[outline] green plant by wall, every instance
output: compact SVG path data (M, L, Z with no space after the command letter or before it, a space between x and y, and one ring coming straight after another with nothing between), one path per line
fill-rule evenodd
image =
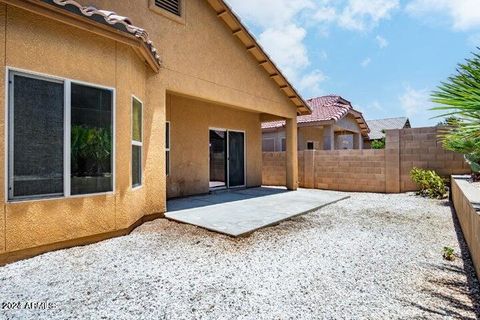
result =
M79 176L94 175L98 175L102 173L103 169L107 167L112 153L112 138L111 129L107 128L99 128L78 125L72 126L71 133L71 146L72 168L72 173Z
M444 247L443 250L443 255L442 255L445 260L451 261L455 260L455 256L454 249L450 247Z
M377 140L373 140L371 143L371 148L374 149L385 149L385 138L384 138Z
M435 199L444 199L447 195L447 188L445 182L435 171L431 170L426 170L417 168L413 168L410 173L410 176L413 182L415 182L419 189L418 194L427 197Z
M464 154L467 161L475 174L474 178L478 177L480 172L480 75L480 55L476 52L471 59L467 59L465 63L459 65L457 69L457 74L448 78L448 80L440 85L437 91L432 94L432 101L440 105L432 109L444 112L441 116L449 119L443 124L447 126L441 136L443 143L445 149Z

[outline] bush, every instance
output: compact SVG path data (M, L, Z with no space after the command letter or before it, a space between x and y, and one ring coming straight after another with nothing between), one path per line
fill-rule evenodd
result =
M417 194L430 198L437 199L444 199L447 195L447 188L445 182L435 171L431 170L426 170L417 168L413 168L410 173L410 176L413 182L415 182L420 190Z
M371 148L374 149L385 149L385 138L384 138L377 140L373 140L371 143Z
M455 259L455 253L453 248L449 247L444 247L443 250L443 258L446 260L450 261L454 261Z

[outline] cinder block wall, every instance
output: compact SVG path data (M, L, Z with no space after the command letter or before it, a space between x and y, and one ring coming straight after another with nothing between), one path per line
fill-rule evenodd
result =
M385 150L342 150L340 151L315 151L314 185L316 189L321 189L348 191L354 191L385 192Z
M441 143L438 138L439 128L435 127L429 127L425 128L416 128L399 130L400 136L400 175L401 191L403 192L416 190L416 186L411 180L409 176L410 171L414 167L429 169L433 169L442 176L447 177L451 175L469 173L470 169L468 165L464 160L463 155L444 150Z
M307 150L298 152L299 180L300 187L345 191L393 193L417 190L415 184L410 180L409 173L413 167L428 169L433 169L443 176L448 177L453 174L465 174L471 171L460 154L444 150L437 137L439 128L429 127L387 131L386 144L386 150L355 150L315 151ZM285 152L269 152L263 154L263 185L285 185Z

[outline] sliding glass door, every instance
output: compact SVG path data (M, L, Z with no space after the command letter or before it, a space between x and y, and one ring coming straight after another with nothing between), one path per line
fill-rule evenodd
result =
M228 148L229 152L228 173L228 177L229 187L240 187L245 186L245 155L244 144L245 146L244 132L228 131Z
M227 172L226 163L227 137L225 131L217 130L210 130L210 141L209 162L210 180L209 185L210 189L221 188L226 188L226 170Z
M209 185L210 189L240 187L245 186L245 136L244 132L212 129L210 130L209 153L209 164L210 178Z

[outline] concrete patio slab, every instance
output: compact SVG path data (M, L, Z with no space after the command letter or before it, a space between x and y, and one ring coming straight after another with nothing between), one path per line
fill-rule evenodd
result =
M235 237L243 236L265 227L276 224L293 217L307 213L350 197L342 193L320 190L300 189L296 191L287 191L286 189L261 187L257 188L230 191L217 192L213 194L172 200L168 200L166 218L179 222L190 224L213 231Z

